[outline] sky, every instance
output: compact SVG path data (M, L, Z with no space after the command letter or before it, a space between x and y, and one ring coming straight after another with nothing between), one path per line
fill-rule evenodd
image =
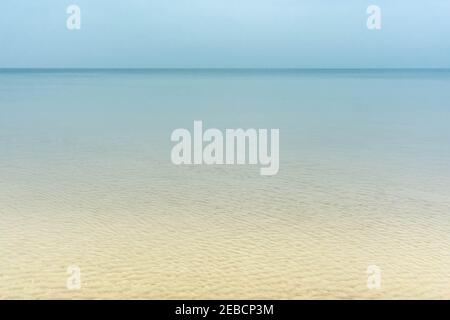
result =
M38 0L0 0L0 68L206 68L450 68L450 0L370 0L169 0ZM373 3L381 8L382 30L368 30L366 23L368 16L365 9ZM67 6L77 4L81 10L81 30L67 30Z

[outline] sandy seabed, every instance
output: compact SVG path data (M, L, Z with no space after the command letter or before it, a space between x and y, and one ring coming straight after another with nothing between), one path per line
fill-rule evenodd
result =
M450 299L450 131L449 126L450 76L446 74L332 73L284 74L131 74L110 72L103 74L0 74L0 299L90 298L201 299L221 299L412 298ZM170 134L174 128L191 126L193 120L204 120L206 127L237 128L280 128L280 172L274 177L259 176L259 166L175 166L170 161ZM67 290L68 267L75 265L81 269L81 290ZM381 268L381 289L367 289L367 268L372 265Z

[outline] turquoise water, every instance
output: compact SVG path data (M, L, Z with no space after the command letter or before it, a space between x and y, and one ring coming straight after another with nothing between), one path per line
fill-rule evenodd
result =
M361 297L388 298L411 297L450 298L450 70L33 70L1 70L0 76L0 256L5 257L0 264L0 297L105 297L186 298L300 298ZM178 167L170 163L170 133L177 128L193 129L193 120L202 120L205 128L280 128L280 172L274 177L260 177L259 166ZM89 280L82 291L65 291L66 266L79 263ZM365 268L374 263L382 267L386 279L381 290L372 292L365 287ZM116 281L106 281L104 273Z
M279 128L282 134L281 151L285 166L292 161L298 163L313 158L317 161L343 161L357 165L365 160L376 166L393 166L398 170L414 169L435 170L445 177L450 151L449 107L450 95L449 89L450 71L388 71L342 70L338 71L316 70L277 70L273 71L255 70L178 70L86 71L13 71L0 73L0 126L2 155L7 162L13 156L21 157L34 156L35 161L41 159L45 161L55 153L65 156L72 152L84 152L80 148L129 154L131 158L140 156L157 158L166 163L172 146L168 138L175 127L192 129L194 120L203 120L205 128Z

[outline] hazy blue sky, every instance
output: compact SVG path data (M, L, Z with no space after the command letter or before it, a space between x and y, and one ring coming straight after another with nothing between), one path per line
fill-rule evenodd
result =
M38 0L0 0L0 67L322 67L450 67L450 0L379 0L375 1L357 0L167 0ZM378 4L382 10L382 31L371 31L366 28L366 9L369 4ZM72 31L66 30L66 9L71 3L81 6L82 20L81 30Z

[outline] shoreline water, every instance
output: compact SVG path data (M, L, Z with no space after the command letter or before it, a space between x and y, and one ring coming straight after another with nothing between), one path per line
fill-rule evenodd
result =
M86 72L87 77L72 77L72 73L10 73L0 71L0 276L1 298L148 298L171 299L255 298L290 299L368 298L373 299L450 298L450 218L450 131L449 126L450 76L445 72L364 72L262 73L218 73ZM170 162L170 134L174 128L189 127L194 119L204 119L205 126L222 128L257 127L280 128L280 172L274 177L260 177L257 168L245 166L179 167ZM366 269L375 264L383 270L381 290L368 290ZM67 268L72 265L80 266L82 281L81 290L66 289Z

